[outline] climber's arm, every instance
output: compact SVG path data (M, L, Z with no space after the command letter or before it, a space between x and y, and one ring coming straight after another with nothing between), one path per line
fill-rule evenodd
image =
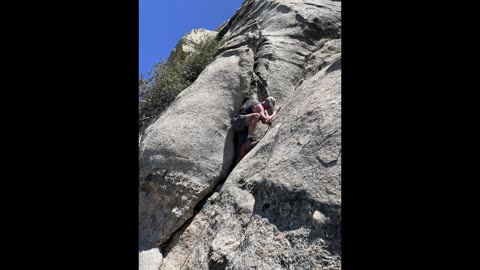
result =
M268 113L261 104L259 104L253 108L253 111L260 114L260 121L264 124L271 124L276 117L278 112L280 108L279 108L275 111L273 111L272 115L269 115Z
M271 115L267 121L268 122L266 123L270 125L277 117L277 113L280 109L280 106L277 110L273 111L272 115Z
M263 124L267 124L267 122L269 119L268 113L266 112L261 104L259 104L253 108L253 111L260 114L260 120Z
M277 111L274 111L271 116L267 119L267 124L271 124L276 117L277 115Z
M270 125L277 116L277 111L273 111L272 115L268 115L268 112L267 111L263 109L263 108L262 106L262 110L265 116L265 117L262 122L264 124L268 124Z

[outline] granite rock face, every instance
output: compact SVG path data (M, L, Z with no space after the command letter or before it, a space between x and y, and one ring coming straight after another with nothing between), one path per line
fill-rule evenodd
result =
M140 251L160 248L162 258L160 269L341 269L341 253L340 245L341 183L341 3L337 1L319 0L246 0L233 17L219 28L217 38L223 42L215 59L189 88L184 90L161 116L147 128L140 144ZM258 144L235 166L234 138L230 120L244 103L262 99L271 94L282 108L277 119L269 129L259 123L257 134L264 136Z
M159 269L159 268L162 263L162 261L163 257L158 248L154 248L149 250L143 251L141 251L139 255L139 270L155 270Z
M197 48L201 43L210 38L215 38L218 33L216 31L212 31L201 28L197 28L199 29L194 29L190 32L183 36L172 51L170 55L168 61L172 61L179 58L185 57L189 54L193 52L197 51Z
M284 104L285 110L268 133L261 141L233 170L221 188L208 199L202 209L185 229L178 233L164 251L166 257L160 269L179 269L182 264L188 269L255 269L340 269L341 255L340 243L341 175L341 123L340 119L341 107L341 82L340 57L338 60L328 65L307 80L295 90L295 95Z
M230 129L230 119L245 98L250 81L253 62L253 52L246 46L224 51L204 70L193 84L178 95L176 99L158 119L145 130L145 134L140 144L140 247L153 247L162 243L192 215L194 206L211 191L219 181L227 176L234 159L234 150L231 142L234 133Z

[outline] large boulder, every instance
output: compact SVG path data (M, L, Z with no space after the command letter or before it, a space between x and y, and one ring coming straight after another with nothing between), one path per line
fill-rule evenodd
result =
M262 140L233 170L220 190L209 198L200 212L182 231L174 236L169 246L164 249L165 258L160 269L224 269L341 269L340 226L341 191L341 120L341 60L338 54L331 57L332 61L306 80L295 91L295 95L284 104L285 108L272 128Z
M162 262L163 257L158 248L151 248L153 249L140 251L139 254L139 270L158 270Z
M140 145L140 219L139 223L141 248L148 248L160 245L177 229L192 216L195 205L214 188L218 181L226 178L234 159L233 134L230 130L230 119L239 108L247 93L250 81L253 64L253 52L245 46L223 52L204 70L193 84L182 92L163 114L151 125L146 130Z
M209 39L215 38L217 36L218 32L200 28L197 29L194 29L190 32L184 35L180 40L172 51L168 59L168 61L182 60L190 54L197 51L198 47L204 42Z
M284 99L288 98L303 78L304 66L308 57L322 47L325 41L331 39L339 39L341 35L341 3L328 0L268 0L262 1L246 0L231 20L218 32L224 42L223 48L229 48L249 43L255 52L254 82L257 86L251 94L251 98L261 100L270 95L275 96L282 104Z
M218 55L191 86L182 92L167 110L146 131L140 147L140 249L146 249L161 246L163 260L160 269L340 269L341 145L341 3L337 1L321 0L246 0L233 17L218 29L218 37L222 42ZM234 162L233 135L230 129L230 119L245 101L261 100L270 95L275 96L281 108L279 117L269 129L260 124L257 133L264 136L256 147L250 152L231 170Z

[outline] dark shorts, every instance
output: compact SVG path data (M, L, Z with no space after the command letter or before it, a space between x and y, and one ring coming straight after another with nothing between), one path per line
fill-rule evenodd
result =
M232 127L237 134L238 134L239 143L240 147L244 142L246 142L248 138L248 129L245 125L245 120L246 116L244 115L236 115L232 120Z
M243 131L244 128L245 130L245 122L246 116L244 115L238 115L233 118L231 123L234 130L234 131L238 133L239 132Z

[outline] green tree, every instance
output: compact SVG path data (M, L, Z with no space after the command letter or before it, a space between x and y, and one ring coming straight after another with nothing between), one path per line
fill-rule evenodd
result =
M209 38L197 46L194 52L187 54L177 55L174 60L169 61L162 58L159 63L154 65L153 69L149 74L152 78L145 80L142 73L139 80L139 126L141 131L157 116L166 109L179 93L192 84L196 80L198 76L213 59L217 50L220 46L219 42L214 38Z

